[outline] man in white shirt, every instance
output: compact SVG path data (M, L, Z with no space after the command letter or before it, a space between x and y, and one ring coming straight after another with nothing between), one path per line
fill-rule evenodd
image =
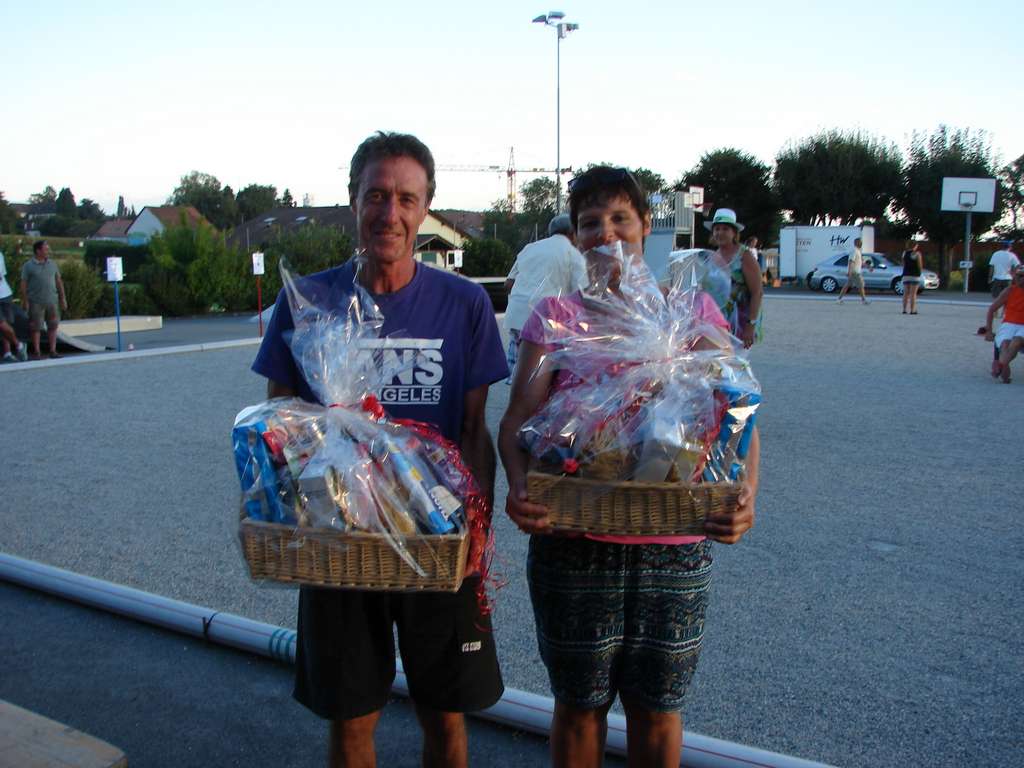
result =
M1013 269L1021 263L1015 252L1019 245L1019 241L1012 241L1007 248L993 253L989 263L989 279L992 298L997 297L1011 283Z
M549 237L526 246L518 255L505 283L505 287L509 294L505 318L505 327L510 337L507 357L510 370L514 372L521 329L529 317L535 303L543 297L565 295L586 286L586 269L584 259L574 245L575 239L569 216L562 213L552 219L548 227Z
M854 250L850 255L848 261L848 268L847 281L840 292L838 299L838 303L842 303L844 296L851 286L858 287L861 297L862 303L866 304L870 303L866 297L862 272L863 260L862 249L862 240L858 237L854 242Z
M2 362L13 362L17 359L23 361L27 360L27 351L24 345L19 342L13 327L15 321L13 299L13 292L6 278L7 271L3 252L0 252L0 337L3 349Z

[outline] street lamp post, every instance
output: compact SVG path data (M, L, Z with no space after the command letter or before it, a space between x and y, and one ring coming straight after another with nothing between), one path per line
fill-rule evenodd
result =
M556 33L556 212L561 210L561 175L560 152L560 42L568 33L579 29L579 24L563 22L565 14L560 11L551 11L546 14L540 15L533 19L533 23L542 23L555 29Z

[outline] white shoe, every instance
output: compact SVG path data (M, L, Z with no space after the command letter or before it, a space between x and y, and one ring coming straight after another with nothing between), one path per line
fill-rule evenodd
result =
M14 355L9 352L4 354L0 361L7 363L10 362L12 363L17 361Z
M27 349L25 343L19 343L16 351L18 360L22 362L27 361Z
M843 299L844 298L840 297L837 300L838 305L843 303Z

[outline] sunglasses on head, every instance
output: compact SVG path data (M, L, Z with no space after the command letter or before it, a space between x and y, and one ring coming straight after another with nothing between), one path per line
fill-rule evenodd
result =
M567 189L570 194L582 194L596 188L608 185L619 184L628 181L635 185L637 184L631 173L625 168L607 168L591 172L587 172L570 180L567 184Z

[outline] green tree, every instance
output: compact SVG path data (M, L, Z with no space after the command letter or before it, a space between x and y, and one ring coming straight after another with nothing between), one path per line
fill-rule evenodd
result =
M470 239L463 247L463 274L472 277L479 277L502 276L507 275L515 259L515 254L505 242L492 238Z
M128 212L124 200L124 196L119 196L118 201L116 214L116 218L124 218Z
M661 175L646 168L641 167L632 169L632 173L648 196L655 194L664 192L668 190L668 186L665 180Z
M84 197L78 206L77 215L79 219L101 222L105 220L106 216L101 207L91 199Z
M0 233L9 234L14 234L16 231L18 219L17 213L4 196L4 192L0 191Z
M277 191L276 187L272 185L266 185L250 184L239 191L236 197L239 215L242 221L247 221L273 209L276 205Z
M902 212L908 223L917 231L926 233L930 241L938 244L940 253L939 271L943 284L947 284L952 268L952 245L963 239L965 223L963 214L956 212L944 212L940 211L942 182L944 177L990 178L998 174L990 142L984 132L973 132L969 129L956 129L941 125L929 135L915 132L912 138L903 175L903 184L896 194L894 203ZM1003 195L997 193L995 211L991 214L973 214L972 219L972 233L985 233L1000 219Z
M822 132L785 148L777 155L774 182L781 206L792 211L794 221L811 225L854 224L865 219L877 221L884 216L901 184L901 157L898 148L893 144L857 131L849 133L835 129Z
M41 193L35 193L29 196L29 203L34 205L39 204L52 203L56 201L57 197L57 192L53 187L48 185Z
M41 219L38 225L38 228L41 235L49 237L68 237L73 236L72 230L78 222L77 217L73 218L61 215L54 215Z
M209 221L216 227L222 228L233 224L233 218L225 221L224 214L225 196L219 181L215 176L197 171L193 171L181 178L180 182L168 200L168 204L178 206L193 206Z
M691 186L700 186L704 188L704 199L716 209L724 207L735 209L740 221L745 225L744 236L756 235L764 242L771 242L777 239L781 216L778 200L770 185L771 169L751 155L734 148L722 148L705 153L694 168L684 173L673 185L674 190L684 190ZM701 227L696 230L696 240L698 244L707 244L708 233Z
M230 229L240 223L238 205L233 191L230 186L225 186L222 191L221 196L221 206L219 211L217 220L211 222L219 229Z
M295 207L295 202L288 188L286 188L281 198L277 203L282 207Z
M539 216L553 217L556 213L557 186L555 180L547 177L539 177L521 185L519 192L520 208L523 213Z
M1005 211L1009 216L1009 223L1000 225L995 228L1001 236L1013 239L1020 239L1024 234L1024 154L1002 168L999 175L1002 187Z
M73 194L69 188L66 187L61 189L56 199L56 215L71 219L77 218L77 205Z

